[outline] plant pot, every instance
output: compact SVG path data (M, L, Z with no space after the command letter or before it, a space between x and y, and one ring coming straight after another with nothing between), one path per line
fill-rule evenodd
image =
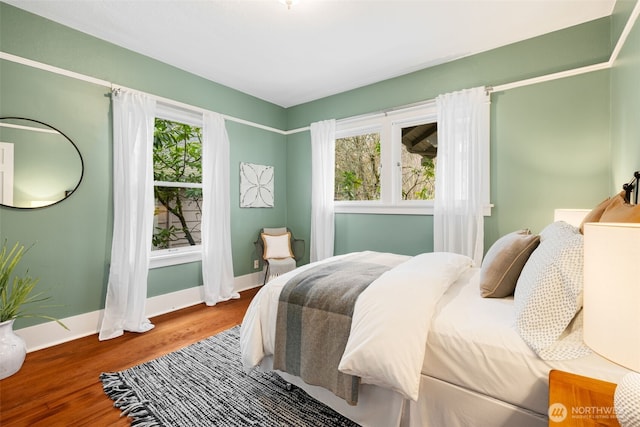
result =
M26 356L26 345L24 340L19 336L14 333L13 328L14 319L0 323L0 380L8 377L18 372L21 368Z

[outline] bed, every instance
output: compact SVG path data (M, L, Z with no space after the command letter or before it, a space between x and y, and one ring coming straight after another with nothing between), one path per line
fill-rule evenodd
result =
M489 250L481 267L473 267L470 259L456 254L432 253L413 256L368 252L342 255L300 267L267 283L255 296L243 320L241 332L242 361L245 369L273 370L276 350L276 328L281 292L295 276L337 263L358 260L385 265L387 269L361 292L355 303L350 331L338 370L360 378L356 404L319 385L315 385L282 370L275 370L286 380L361 425L374 427L507 426L547 426L549 370L559 369L616 383L629 371L589 351L581 340L581 235L578 228L562 222L554 222L535 237L525 230L505 235ZM519 250L514 251L513 241L520 242ZM540 323L541 316L550 321Z

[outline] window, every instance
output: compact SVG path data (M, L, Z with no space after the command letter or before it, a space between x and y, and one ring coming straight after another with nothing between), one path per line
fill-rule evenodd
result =
M434 101L417 107L408 108L380 115L345 120L338 123L336 135L335 178L335 212L372 213L412 213L419 214L432 213L435 190L435 168L437 156L437 114Z
M400 140L401 192L402 200L433 200L435 193L435 162L437 154L437 123L423 123L400 128Z
M158 110L155 122L153 150L154 190L155 205L154 216L154 227L152 239L151 268L193 261L201 259L202 172L202 115L194 114L158 104Z
M335 200L339 201L354 200L364 200L368 201L380 199L380 132L367 132L336 139L335 160Z

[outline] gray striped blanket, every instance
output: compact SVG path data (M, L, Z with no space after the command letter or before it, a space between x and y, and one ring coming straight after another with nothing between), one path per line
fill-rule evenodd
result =
M360 253L342 259L316 266L300 273L289 280L282 290L278 304L274 358L274 368L301 377L306 383L324 387L353 405L357 404L360 378L338 372L338 366L348 340L355 303L359 295L375 280L392 266L367 262L367 253Z

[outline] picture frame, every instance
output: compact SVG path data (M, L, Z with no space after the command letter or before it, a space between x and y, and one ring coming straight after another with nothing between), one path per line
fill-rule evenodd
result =
M240 165L240 208L270 208L274 207L274 167L272 166L241 162Z

